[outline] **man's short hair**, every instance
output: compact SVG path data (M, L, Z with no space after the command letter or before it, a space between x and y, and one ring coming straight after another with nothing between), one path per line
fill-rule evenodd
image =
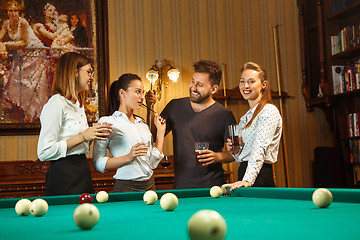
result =
M209 79L212 85L219 85L221 80L222 75L222 71L219 65L215 62L207 60L201 60L193 64L194 68L194 71L200 73L208 73L209 75Z

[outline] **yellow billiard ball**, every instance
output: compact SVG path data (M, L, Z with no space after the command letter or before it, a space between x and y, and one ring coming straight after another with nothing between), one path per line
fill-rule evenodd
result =
M96 206L90 203L83 203L76 208L73 214L73 218L76 225L85 230L87 229L91 229L98 222L100 215L99 211Z
M152 190L149 190L145 192L143 196L143 199L146 204L151 205L155 203L158 199L158 196L156 192Z
M39 217L43 216L48 210L48 206L47 202L43 199L36 199L34 200L33 200L30 206L30 211L32 215Z
M220 240L224 239L227 231L227 225L224 219L218 212L211 210L200 210L191 217L188 222L188 230L189 236L191 240Z
M15 210L18 215L23 216L28 216L30 213L30 209L31 201L28 199L20 199L16 204L15 206Z
M329 206L332 202L333 198L332 194L328 189L324 188L320 188L316 190L315 190L312 196L312 199L315 205L321 208L325 208Z
M217 186L213 186L210 190L210 195L214 198L218 198L222 195L222 191L221 187Z
M171 211L175 209L177 207L178 203L178 199L176 195L172 193L167 193L163 195L160 200L160 204L163 209L167 211Z
M108 201L109 197L108 193L105 191L99 191L96 195L96 200L100 203L104 203Z

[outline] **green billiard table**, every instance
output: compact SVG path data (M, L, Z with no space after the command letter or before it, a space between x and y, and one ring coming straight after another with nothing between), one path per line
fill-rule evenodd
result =
M315 189L307 188L241 188L231 192L231 196L222 196L218 198L210 198L209 189L163 190L157 192L160 198L165 192L172 192L178 196L179 200L178 207L173 211L168 212L161 209L159 200L153 205L147 205L141 200L144 192L122 193L110 193L109 201L105 203L97 203L93 194L94 202L100 212L100 218L97 224L90 230L82 230L73 222L73 212L78 205L79 195L43 197L49 204L48 212L43 217L27 216L18 216L13 208L19 199L0 199L0 238L4 240L21 239L70 239L74 240L83 239L94 239L98 240L117 239L188 239L187 222L194 213L202 209L209 209L217 211L225 218L228 228L226 239L349 239L360 239L360 189L329 189L333 194L333 203L327 208L318 208L311 200L312 194Z

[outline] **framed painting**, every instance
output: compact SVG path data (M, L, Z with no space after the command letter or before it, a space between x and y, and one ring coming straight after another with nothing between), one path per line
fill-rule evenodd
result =
M49 98L57 59L64 53L70 51L76 51L90 58L95 72L94 80L91 84L91 90L85 104L85 110L89 122L94 122L105 113L106 92L108 80L107 12L107 0L79 0L75 1L53 0L0 0L1 7L0 20L0 94L1 98L0 113L0 135L38 134L40 129L40 116L42 108Z

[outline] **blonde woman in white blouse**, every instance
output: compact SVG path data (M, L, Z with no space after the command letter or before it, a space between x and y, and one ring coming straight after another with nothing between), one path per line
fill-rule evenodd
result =
M47 195L58 195L73 194L94 193L90 168L86 155L89 151L90 140L99 139L106 139L111 131L111 126L107 125L88 127L87 120L84 109L84 103L90 82L93 78L93 70L88 58L80 54L73 52L67 52L58 59L50 100L43 107L40 118L41 124L41 129L37 147L38 156L41 161L51 161L46 176L46 187Z
M242 149L233 149L230 139L228 139L227 147L233 154L235 161L241 163L238 172L238 181L232 184L230 190L242 187L249 187L253 186L266 187L275 187L273 177L272 164L276 163L282 130L282 121L281 116L276 106L272 104L271 95L270 84L267 79L265 69L258 64L251 62L247 62L241 69L241 75L239 85L240 91L244 99L248 101L250 108L240 119L239 125L242 130Z

